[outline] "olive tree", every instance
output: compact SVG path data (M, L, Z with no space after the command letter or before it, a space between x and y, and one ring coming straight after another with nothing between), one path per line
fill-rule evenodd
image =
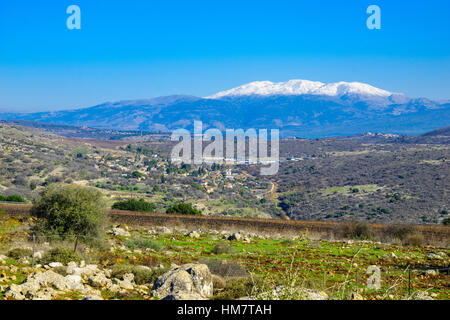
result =
M51 184L41 192L39 196L33 200L32 214L38 218L37 230L41 235L56 237L62 240L67 239L75 239L75 251L77 246L78 240L88 242L96 239L100 239L103 232L106 219L105 210L105 205L102 193L94 189L77 185L57 184Z

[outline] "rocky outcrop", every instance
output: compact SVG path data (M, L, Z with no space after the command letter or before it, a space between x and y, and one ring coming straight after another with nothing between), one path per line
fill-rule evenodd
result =
M63 276L51 270L47 270L44 272L38 272L28 276L22 284L18 285L13 284L6 290L5 297L18 300L30 299L35 300L50 300L57 295L62 294L68 291L77 291L83 294L89 295L90 294L100 295L99 291L85 286L83 285L81 276L73 275Z
M75 262L71 262L65 267L58 263L50 263L47 267L51 269L39 269L27 277L22 284L12 284L5 290L5 296L7 299L22 300L51 300L59 295L63 295L69 292L77 292L82 294L86 300L96 300L101 299L101 290L107 290L113 292L125 293L131 290L141 290L143 294L148 294L143 287L138 288L134 282L134 274L124 274L122 279L111 279L109 270L100 270L97 265L85 265L81 262L79 266ZM65 269L64 275L54 272L61 268Z
M167 272L155 280L155 282L151 292L152 296L162 299L175 300L196 300L207 299L213 295L213 287L212 276L207 265L203 264L187 264L176 268L175 268Z

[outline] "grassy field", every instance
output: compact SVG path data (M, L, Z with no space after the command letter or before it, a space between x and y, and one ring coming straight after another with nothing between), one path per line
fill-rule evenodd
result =
M131 237L119 237L107 236L106 240L107 246L90 248L80 246L80 252L88 263L95 263L106 268L129 267L140 265L152 267L162 265L166 270L171 264L206 263L212 272L224 280L224 285L215 289L214 299L231 299L257 294L261 297L268 294L277 286L306 288L327 296L330 299L351 299L355 297L374 300L413 299L419 294L445 300L450 299L449 280L449 260L450 251L442 248L385 244L369 241L327 241L310 239L306 233L295 237L268 237L252 236L246 239L232 241L223 239L219 232L200 232L200 238L192 238L185 235L185 231L173 227L172 233L163 235L149 235L146 228L130 229ZM9 249L16 247L31 247L29 240L29 228L33 223L33 218L18 218L3 216L0 227L0 254L6 254ZM5 288L12 283L20 284L31 270L30 265L11 258L3 263L0 279L0 287ZM119 296L103 290L102 295L104 299L149 299L148 292L131 292L125 296ZM376 265L380 269L381 289L368 289L367 282L373 274L367 272L371 265ZM289 300L298 298L294 293L283 297ZM51 246L73 245L69 243L50 243ZM76 293L59 298L78 298Z

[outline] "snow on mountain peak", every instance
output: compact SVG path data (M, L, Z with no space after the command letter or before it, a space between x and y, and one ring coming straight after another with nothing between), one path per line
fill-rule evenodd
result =
M217 93L205 98L214 99L226 97L246 96L257 95L263 96L276 95L302 95L306 94L315 95L340 96L347 94L355 94L369 96L387 97L392 95L393 93L372 86L364 83L354 82L344 82L328 83L328 84L316 81L302 80L295 79L284 82L259 81L253 82L225 91Z

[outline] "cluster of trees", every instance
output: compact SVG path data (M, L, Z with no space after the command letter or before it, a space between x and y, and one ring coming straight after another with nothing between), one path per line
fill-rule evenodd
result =
M187 203L179 203L181 204L177 204L170 207L166 210L166 213L173 214L192 215L202 215L201 211L198 210L192 207L192 205Z
M15 194L7 196L1 195L0 196L0 201L13 202L25 202L25 200L22 196Z
M132 211L141 212L155 212L155 205L151 203L147 202L143 199L136 200L138 199L133 198L133 199L118 201L112 205L112 209ZM166 211L166 213L171 214L194 215L202 215L201 211L194 208L191 204L187 203L180 203L169 207Z
M138 200L134 198L132 199L115 202L112 206L112 209L123 210L131 211L148 212L154 212L155 208L155 206L151 203L146 202L143 198Z

